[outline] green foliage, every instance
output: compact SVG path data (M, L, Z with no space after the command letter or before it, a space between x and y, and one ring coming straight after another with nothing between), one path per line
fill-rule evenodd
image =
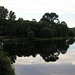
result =
M41 30L41 37L46 38L52 38L53 36L53 32L51 28L47 27L43 27Z
M13 20L15 20L16 16L14 12L12 11L10 11L9 14L8 19Z
M0 6L0 18L2 19L6 19L15 20L16 16L14 12L12 11L8 12L8 11L4 6Z
M75 26L74 28L70 28L70 29L72 33L74 37L75 35Z
M34 38L34 32L33 31L29 31L28 34L28 39L29 39L33 40Z
M61 24L58 18L58 15L55 13L45 13L39 22L38 22L34 19L32 19L32 21L27 20L23 20L23 18L19 18L18 20L15 20L16 16L14 12L12 11L8 12L8 10L6 8L2 7L0 7L0 36L9 36L13 37L13 36L25 38L30 38L28 37L33 38L31 37L35 36L35 38L40 38L41 37L45 38L60 37L74 37L75 34L73 30L72 32L68 27L65 21L62 21Z
M2 6L0 6L0 18L2 19L6 19L8 15L8 10Z
M59 23L58 17L59 16L55 13L45 13L41 19L41 21L47 21L51 23L53 23L56 19Z
M14 69L12 65L11 66L11 62L9 58L9 57L6 56L6 53L5 53L1 51L0 52L0 75L15 75Z

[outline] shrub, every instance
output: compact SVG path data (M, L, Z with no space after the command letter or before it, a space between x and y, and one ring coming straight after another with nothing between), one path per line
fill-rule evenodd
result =
M12 61L11 63L10 58L6 55L7 54L1 51L0 52L0 75L15 75L15 72L13 67L12 66Z

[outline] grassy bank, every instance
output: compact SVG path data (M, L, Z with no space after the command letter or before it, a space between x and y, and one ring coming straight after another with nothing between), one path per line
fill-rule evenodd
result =
M24 38L16 37L10 37L4 36L0 36L0 41L15 41L13 42L18 41L24 41L28 40L28 38ZM58 40L71 38L73 37L55 37L53 38L34 38L35 41L43 41L54 40Z

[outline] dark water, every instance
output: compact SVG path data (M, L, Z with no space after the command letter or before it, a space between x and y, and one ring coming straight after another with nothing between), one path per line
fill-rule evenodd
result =
M75 75L75 46L74 39L64 39L62 40L56 40L44 41L40 41L24 42L4 42L3 45L3 51L7 52L10 58L11 58L11 62L12 60L15 67L15 69L16 75Z

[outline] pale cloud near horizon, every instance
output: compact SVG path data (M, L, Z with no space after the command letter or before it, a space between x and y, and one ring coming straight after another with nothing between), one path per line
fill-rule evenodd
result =
M29 75L75 75L75 49L71 50L69 50L66 54L62 55L63 54L60 55L58 60L56 62L52 62L46 63L42 58L42 56L41 58L38 54L36 58L31 57L33 56L27 57L23 57L19 58L18 56L16 63L14 64L15 68L15 71L17 75L26 75L24 74Z
M75 0L0 0L0 5L5 7L9 10L11 10L15 12L18 18L19 17L23 17L25 19L31 19L35 18L36 20L40 20L40 19L44 13L48 12L51 13L49 12L54 12L58 14L60 16L65 14L69 14L68 16L72 14L73 16L71 17L75 16ZM72 19L72 24L75 24L74 21L75 17L74 19ZM66 17L66 15L64 17L62 16L61 20L63 17L64 21ZM69 22L68 20L65 21ZM71 23L67 23L70 24L71 24ZM71 19L70 20L71 22Z
M1 0L0 4L1 3L1 5L3 5L9 8L11 8L12 11L12 8L16 10L19 10L19 11L21 10L24 11L24 8L27 13L29 11L33 12L33 13L37 11L37 14L39 12L41 13L41 12L47 12L47 11L56 10L57 12L59 12L59 13L69 13L70 12L70 13L75 13L74 7L75 7L75 1L74 0L69 0L67 1L67 0L57 0L56 2L55 0L12 0L11 2L10 0ZM11 7L13 7L11 8Z

